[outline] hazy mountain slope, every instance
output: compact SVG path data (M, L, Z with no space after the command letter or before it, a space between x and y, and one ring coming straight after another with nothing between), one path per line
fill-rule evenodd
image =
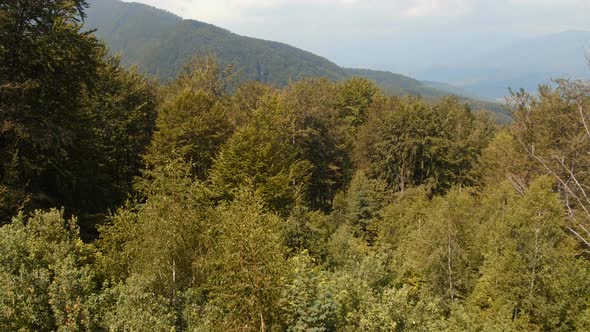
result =
M415 95L419 95L427 99L434 100L441 98L448 95L456 95L464 102L468 103L474 111L489 111L496 114L497 122L504 123L511 121L508 113L501 104L493 102L479 100L463 90L449 84L436 82L420 81L406 76L385 71L380 71L361 69L356 69L344 68L348 75L364 77L374 81L387 93L394 95L405 95L410 94Z
M283 85L302 76L319 76L342 80L347 75L340 67L321 57L285 44L240 36L212 25L192 20L184 20L167 12L137 3L126 3L115 0L93 0L87 12L88 16L86 24L89 29L97 29L96 36L105 40L113 52L121 52L124 64L137 64L140 70L164 79L173 77L188 59L195 54L214 52L223 63L234 63L243 79L251 79Z
M429 87L414 79L401 75L388 72L342 68L321 57L285 44L240 36L212 25L192 20L184 20L172 14L146 5L134 3L125 3L118 0L93 0L88 10L87 27L96 30L96 35L105 41L112 51L121 54L124 65L138 65L140 70L163 79L174 77L183 64L193 55L213 52L223 63L235 65L243 80L257 80L282 85L303 77L325 77L337 80L345 79L352 76L362 76L376 81L384 90L396 95L409 94L418 94L428 97L438 97L449 94L449 92Z
M419 81L427 87L442 91L448 91L448 92L453 94L470 98L476 98L476 96L454 85L447 83L442 82L430 81L424 80L426 81Z
M590 48L590 31L567 31L560 33L524 39L486 53L475 56L468 60L448 66L440 66L423 71L418 75L423 79L427 80L448 82L473 95L491 100L495 100L509 94L508 88L517 89L523 88L535 91L538 85L547 83L553 78L590 78L590 71L586 57L587 53Z
M356 69L346 68L345 70L348 75L364 77L374 81L385 91L394 95L410 94L421 95L429 97L440 97L451 94L450 92L430 87L415 79L399 74L392 73L387 71L381 71L362 69Z
M534 73L549 72L558 74L573 75L578 75L587 73L588 69L587 61L585 55L590 46L590 31L577 31L571 30L559 33L528 38L515 42L474 59L466 66L472 66L486 64L491 68L501 69L512 72L521 73Z
M86 25L88 29L96 29L95 34L106 42L112 52L121 54L124 65L137 65L139 70L165 80L174 77L191 56L213 52L223 64L233 64L238 74L238 80L256 80L283 86L294 80L304 77L324 77L336 80L341 80L354 76L360 76L373 80L386 92L395 95L415 94L430 99L436 99L456 92L430 86L409 77L384 71L342 68L324 58L285 44L253 38L240 36L224 29L202 22L191 20L186 20L162 10L138 3L128 3L117 0L91 0ZM475 109L486 109L499 114L499 118L506 120L506 115L500 105L465 99Z

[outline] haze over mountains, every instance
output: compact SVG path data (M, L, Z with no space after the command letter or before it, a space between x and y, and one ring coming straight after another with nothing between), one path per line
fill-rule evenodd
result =
M324 77L339 80L352 76L362 76L377 81L383 89L393 94L417 94L430 98L436 98L450 93L465 97L500 102L508 93L508 88L533 90L541 83L547 83L552 78L568 77L577 78L588 72L584 55L585 45L590 42L590 32L574 31L523 40L475 56L467 54L443 65L415 67L409 70L423 81L385 71L346 69L322 57L285 44L241 36L224 29L203 22L183 19L173 14L146 5L122 2L118 0L93 0L88 11L87 27L97 29L96 36L105 40L113 52L121 53L124 65L138 65L140 70L155 76L166 79L174 76L190 56L201 53L213 52L225 63L235 64L242 80L250 79L282 85L302 77ZM488 109L497 107L487 104ZM396 60L392 58L392 69Z
M590 77L590 69L586 58L590 44L590 32L586 31L571 31L525 39L510 43L503 47L499 48L445 65L431 67L417 71L416 76L427 80L448 82L471 94L488 99L497 99L505 95L509 87L517 89L522 88L533 92L540 83L549 83L552 78L568 78L577 79Z
M89 28L97 29L96 36L105 40L113 52L121 54L124 65L136 65L143 71L160 78L167 79L174 77L192 55L213 52L223 63L235 65L240 80L255 80L283 86L294 80L304 77L324 77L336 80L341 80L353 76L363 76L379 82L382 88L393 94L418 94L428 97L437 97L448 94L448 91L439 90L407 76L384 72L343 68L322 57L282 43L240 36L224 29L202 22L183 19L167 12L145 5L134 3L126 3L116 0L96 0L91 3L86 24Z

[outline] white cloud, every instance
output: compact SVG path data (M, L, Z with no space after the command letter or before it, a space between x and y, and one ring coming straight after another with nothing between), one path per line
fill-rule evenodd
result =
M167 10L185 18L201 20L213 23L227 22L238 19L246 19L249 12L264 10L269 10L268 14L273 15L272 11L283 7L296 8L302 11L313 11L320 7L322 8L331 7L336 10L342 10L362 8L366 11L373 11L377 14L389 13L393 16L404 17L458 16L466 14L470 0L123 0L127 1L136 1ZM517 1L528 1L526 0L513 0Z
M462 0L416 0L409 8L405 9L402 13L404 16L413 17L445 16L460 16L465 15L468 11L467 2Z
M196 19L211 22L217 22L236 18L241 16L243 10L249 8L268 8L277 5L280 0L216 0L212 1L202 0L123 0L126 1L135 1L143 3L169 11L185 18Z
M264 0L122 0L129 2L140 2L169 11L185 18L196 19L211 22L221 22L240 18L248 11L266 9L271 10L282 6L289 5L304 7L312 9L314 5L353 5L361 2L363 0Z
M558 7L569 6L590 6L590 0L510 0L510 3L517 5L523 5L539 7L542 6L554 6Z

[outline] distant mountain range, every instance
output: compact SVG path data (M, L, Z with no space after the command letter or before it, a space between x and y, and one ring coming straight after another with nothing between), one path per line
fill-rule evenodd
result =
M409 94L420 95L428 99L436 99L449 94L459 95L475 109L484 109L497 113L502 120L506 120L506 113L499 104L479 101L473 99L461 90L445 84L432 82L425 83L409 77L384 71L343 68L320 56L282 43L241 36L213 25L193 20L186 20L165 11L142 4L124 2L117 0L91 0L85 24L88 29L96 29L96 36L104 40L113 53L121 54L122 61L126 66L136 65L140 71L164 80L174 77L190 57L199 54L214 53L222 64L234 64L240 81L253 80L284 86L290 82L305 77L324 77L334 80L342 80L355 76L361 76L375 81L384 91L393 95L402 95Z
M508 88L518 89L522 88L534 92L539 84L550 83L551 79L562 78L582 79L590 77L590 69L587 57L590 49L590 31L564 31L566 32L523 39L491 51L461 60L454 64L430 68L417 74L419 77L430 80L448 82L464 91L469 95L490 100L495 100L508 94Z

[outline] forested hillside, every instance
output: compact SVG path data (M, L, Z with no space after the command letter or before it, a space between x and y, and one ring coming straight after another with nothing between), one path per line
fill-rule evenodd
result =
M233 65L234 82L241 83L252 80L284 87L291 82L304 78L328 78L339 82L356 76L364 77L374 81L387 93L399 96L410 94L419 95L431 100L438 100L442 97L451 94L456 94L457 90L441 89L429 86L412 78L389 72L342 68L324 58L285 44L241 36L209 24L192 20L184 20L174 15L152 7L136 3L126 3L119 0L92 0L85 23L87 29L97 29L96 36L105 41L113 54L120 54L122 63L128 67L137 66L140 71L165 81L171 79L177 75L187 61L196 54L202 55L215 54L221 65ZM479 101L472 98L461 98L478 110L485 110L496 113L500 122L507 122L507 113L500 104Z
M161 10L138 3L126 3L119 0L92 0L86 23L88 29L97 29L96 34L99 38L105 40L114 53L121 53L123 62L127 65L137 65L143 72L164 79L174 78L193 55L214 53L224 65L233 64L236 68L236 74L241 81L254 80L283 86L294 80L304 77L325 77L338 80L348 77L344 70L326 59L285 44L240 36L218 27L194 20L186 20Z
M448 97L434 103L415 96L393 97L362 76L336 82L326 78L303 79L280 88L252 80L234 87L232 69L211 56L192 58L171 82L162 83L123 67L94 35L85 32L82 22L87 4L84 0L49 0L41 2L0 3L0 247L0 331L590 331L590 200L588 196L590 158L590 90L588 82L559 82L557 88L541 87L536 97L521 90L509 100L513 122L500 128L487 113L474 112L457 98Z

